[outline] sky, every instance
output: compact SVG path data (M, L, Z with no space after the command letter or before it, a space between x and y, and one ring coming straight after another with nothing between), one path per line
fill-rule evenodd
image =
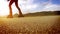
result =
M36 12L47 11L51 11L60 10L60 0L19 0L18 3L19 6L23 14ZM9 6L8 8L9 2L6 0L0 0L0 15L8 15L9 13ZM14 2L12 6L13 12L13 14L18 13L17 7L16 9Z

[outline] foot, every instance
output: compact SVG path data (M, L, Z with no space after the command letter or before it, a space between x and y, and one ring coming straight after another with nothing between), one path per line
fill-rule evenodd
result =
M25 17L22 15L18 15L18 17Z
M7 18L13 18L13 16L9 15L8 14Z

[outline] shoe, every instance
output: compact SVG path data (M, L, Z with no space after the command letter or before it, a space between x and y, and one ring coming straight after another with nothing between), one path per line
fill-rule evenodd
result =
M8 14L7 18L13 18L13 16L9 15Z
M18 15L18 17L25 17L22 15Z

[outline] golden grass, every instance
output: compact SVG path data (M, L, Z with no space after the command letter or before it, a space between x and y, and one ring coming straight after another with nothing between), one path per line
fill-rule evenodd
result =
M2 24L2 25L0 25L1 27L0 27L0 34L1 34L1 30L2 30L2 34L54 34L54 33L60 33L58 31L60 31L59 29L56 28L59 28L60 26L59 24L60 24L60 16L36 16L36 17L23 17L23 18L0 18L0 24ZM53 29L57 29L57 30L53 30ZM3 29L5 29L4 32ZM2 27L2 26L4 26ZM56 27L55 27L56 26ZM4 27L4 28L3 27ZM6 30L7 29L7 30ZM57 30L58 30L58 31Z

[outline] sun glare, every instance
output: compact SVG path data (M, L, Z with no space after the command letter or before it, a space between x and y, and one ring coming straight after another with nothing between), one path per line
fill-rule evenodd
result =
M8 12L4 11L6 12L2 12L1 10L0 15L0 16L4 16L8 15Z
M9 6L8 8L9 2L3 0L1 1L0 2L0 16L4 16L9 15ZM14 3L12 7L13 13L13 14L17 13L16 6L15 8Z
M5 16L9 14L9 12L8 3L2 0L1 2L0 0L0 16Z

